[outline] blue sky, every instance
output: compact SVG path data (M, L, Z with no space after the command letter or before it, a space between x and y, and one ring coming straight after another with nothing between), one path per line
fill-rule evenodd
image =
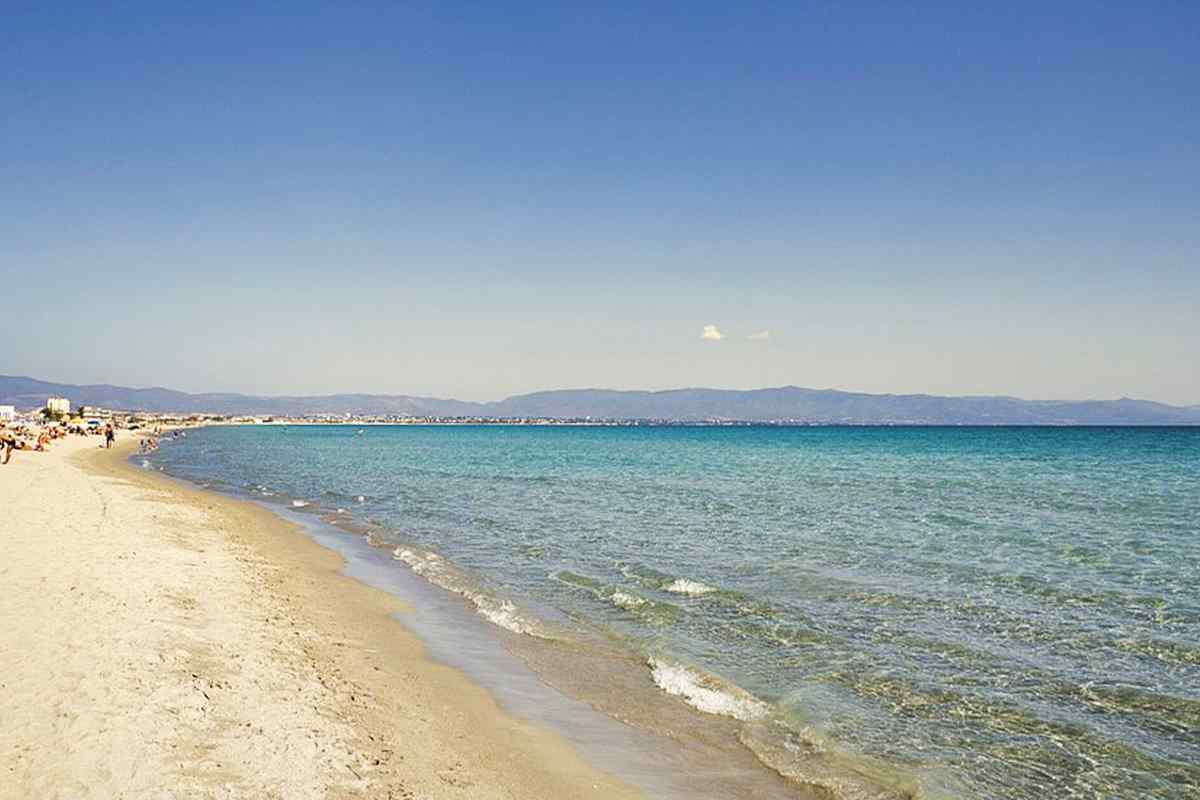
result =
M1012 394L1038 398L1135 396L1200 404L1200 102L1200 4L964 4L960 3L292 4L6 4L0 66L0 274L10 301L0 318L1 372L59 380L269 393L383 391L486 399L542 388L802 385L873 391Z

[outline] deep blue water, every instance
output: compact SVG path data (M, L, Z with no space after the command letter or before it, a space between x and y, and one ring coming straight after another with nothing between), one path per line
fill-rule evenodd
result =
M373 536L394 544L397 562L467 597L496 623L535 635L599 637L641 653L656 682L705 711L745 719L744 741L774 765L798 775L836 763L871 774L898 775L930 795L997 798L1200 798L1200 429L1000 428L617 428L486 426L425 427L261 426L197 430L149 457L169 472L222 488L285 500L371 525Z

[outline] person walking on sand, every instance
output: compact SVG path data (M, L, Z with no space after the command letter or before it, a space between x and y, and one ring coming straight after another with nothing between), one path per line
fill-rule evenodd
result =
M115 432L111 423L107 423L105 430L105 448L110 450L115 439Z
M0 422L0 450L3 450L3 459L2 464L8 464L11 458L11 455L16 446L16 438L14 432Z

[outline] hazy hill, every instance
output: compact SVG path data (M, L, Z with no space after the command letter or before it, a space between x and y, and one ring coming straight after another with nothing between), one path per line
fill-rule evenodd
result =
M564 390L538 392L487 403L398 395L344 394L321 396L280 396L262 397L229 393L190 394L162 388L133 388L104 385L80 386L50 383L25 377L0 376L0 402L24 408L41 407L49 395L65 395L77 406L82 404L129 410L291 415L351 413L408 415L646 419L685 421L722 420L810 422L844 424L985 424L1200 425L1200 406L1181 407L1143 400L1085 401L1032 401L1009 397L946 397L920 394L914 395L874 394L786 387L742 391L695 388L662 391Z
M391 395L345 394L326 396L282 396L262 397L231 393L186 393L159 387L133 388L108 385L73 385L52 383L25 377L0 376L0 402L26 408L43 406L48 396L57 395L69 398L73 406L92 405L115 409L153 411L205 412L221 414L262 414L293 415L354 412L367 414L464 415L479 413L480 404L438 399Z
M1148 401L1125 399L1113 401L1031 401L1008 397L946 397L927 395L872 394L790 387L749 390L682 389L656 392L636 391L587 390L548 391L513 397L488 406L490 412L498 416L534 415L567 417L654 418L680 420L728 419L745 420L781 420L857 424L1200 424L1200 409L1179 407Z

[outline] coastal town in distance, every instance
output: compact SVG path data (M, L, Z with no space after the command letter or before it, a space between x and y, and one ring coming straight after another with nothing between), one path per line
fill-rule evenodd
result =
M443 415L394 415L342 413L320 413L297 415L158 412L114 409L84 405L72 408L69 398L50 397L42 408L19 411L12 405L0 405L0 419L18 427L57 423L72 429L101 431L109 423L118 430L137 430L215 425L346 425L351 426L404 425L450 425L664 427L826 426L873 427L936 425L977 425L989 423L971 422L941 422L931 419L866 421L849 418L838 420L792 418L770 419L744 419L719 417L688 419L665 417L628 418L537 416Z
M204 425L364 425L529 425L552 426L624 426L725 425L734 426L757 425L793 425L816 424L793 420L765 421L750 421L718 419L691 421L664 419L625 419L538 417L378 415L342 414L314 414L298 416L258 415L230 415L211 413L183 413L132 411L84 405L73 408L68 397L49 397L42 408L19 411L12 405L0 405L0 421L15 426L59 425L72 429L99 431L110 424L117 429L133 431L153 429L192 427Z

